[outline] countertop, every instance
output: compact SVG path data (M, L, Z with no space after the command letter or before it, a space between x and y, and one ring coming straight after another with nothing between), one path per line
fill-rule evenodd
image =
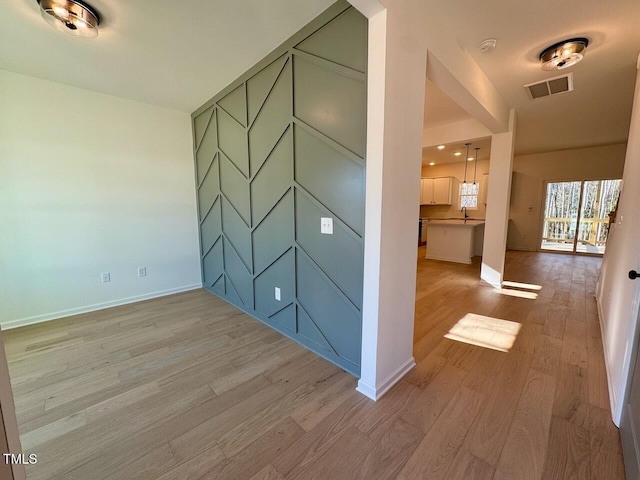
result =
M446 225L451 226L473 226L473 227L485 224L485 219L473 218L467 218L466 220L462 218L432 218L421 217L423 224L429 227L430 225L437 226L442 226Z

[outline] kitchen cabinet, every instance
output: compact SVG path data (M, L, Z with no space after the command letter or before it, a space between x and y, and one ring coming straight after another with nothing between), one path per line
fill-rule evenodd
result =
M426 205L452 205L452 197L453 177L442 177L440 178L421 178L421 204Z
M479 203L483 203L486 207L487 201L487 197L489 178L489 173L484 173L482 179L481 178L480 191L480 196Z
M428 229L428 238L426 254L426 258L444 261L460 263L471 264L473 256L482 255L483 249L484 225L484 221L461 220L432 220L425 223Z

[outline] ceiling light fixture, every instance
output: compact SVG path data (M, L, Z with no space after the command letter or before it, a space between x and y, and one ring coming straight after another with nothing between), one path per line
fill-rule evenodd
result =
M437 147L438 150L443 150L445 147L445 145L440 145L438 146Z
M430 162L429 164L430 166L434 166L435 164L435 162Z
M475 159L473 157L469 157L468 156L467 161L472 161Z
M87 38L95 38L98 34L98 26L100 23L100 17L93 7L79 0L37 0L40 7L41 14L45 21L57 29L72 34L70 35L79 36Z
M460 156L463 154L460 152L456 152L455 151L454 156Z
M488 38L479 43L478 48L483 52L488 52L492 50L496 47L498 41L494 38Z
M546 71L553 70L559 70L570 67L582 60L584 51L588 45L589 39L581 37L579 38L574 38L562 41L545 48L539 55L539 59L541 63L541 68Z

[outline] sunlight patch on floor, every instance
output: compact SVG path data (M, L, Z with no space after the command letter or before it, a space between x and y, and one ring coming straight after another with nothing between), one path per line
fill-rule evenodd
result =
M508 352L511 349L521 327L520 323L469 313L468 313L457 322L444 337L453 340L469 344L504 352Z
M503 286L508 287L518 288L538 291L542 289L542 286L538 285L518 282L507 281L503 281L502 284Z
M537 293L519 290L500 288L496 288L494 291L499 294L511 296L528 299L532 299L534 300L538 297Z

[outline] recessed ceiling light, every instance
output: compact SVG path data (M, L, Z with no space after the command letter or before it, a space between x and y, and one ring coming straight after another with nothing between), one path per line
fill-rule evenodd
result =
M437 147L438 150L443 150L445 147L445 145L440 145L438 146Z
M40 7L41 14L45 21L57 29L72 34L70 35L79 36L87 38L95 38L98 34L98 26L100 22L99 14L90 6L80 0L37 0Z
M455 152L454 155L456 156L460 156L463 154L460 152Z
M435 162L430 162L429 164L430 166L434 166L435 164Z
M588 45L589 39L580 37L582 38L574 38L562 41L552 45L543 50L539 55L542 70L558 70L570 67L582 60L584 51Z
M467 161L472 161L475 159L473 157L469 157L468 156Z

